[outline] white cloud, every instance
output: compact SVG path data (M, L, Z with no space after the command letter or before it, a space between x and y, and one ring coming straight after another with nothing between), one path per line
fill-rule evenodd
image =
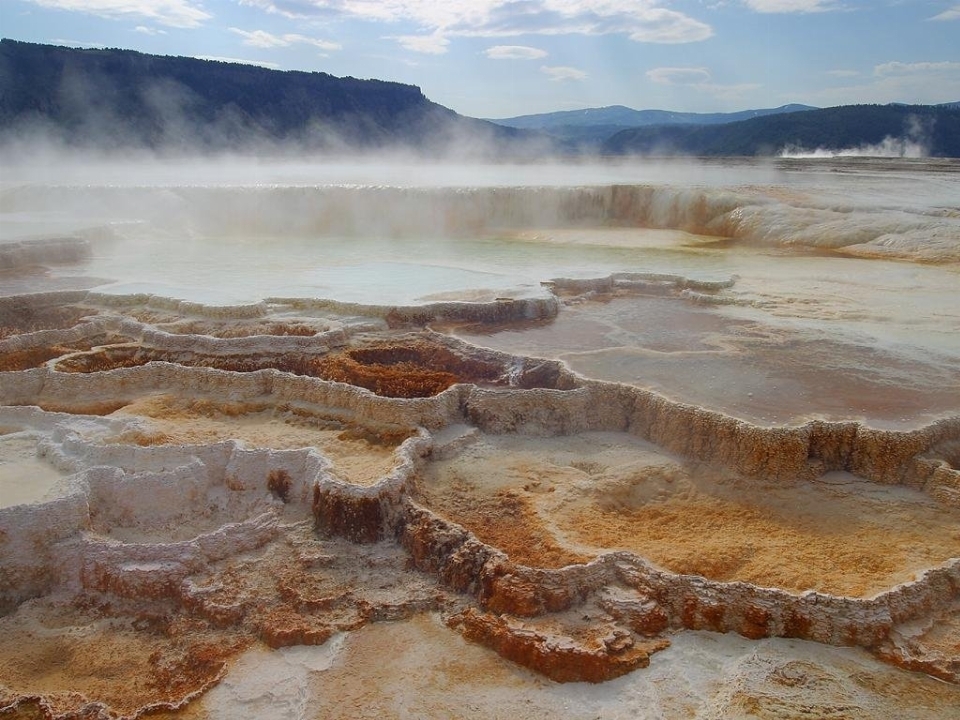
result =
M624 17L628 24L625 30L632 41L666 44L680 44L705 40L713 35L712 28L708 25L676 11L655 7L651 7L645 10L638 9L634 17ZM584 34L606 34L599 32L588 32ZM617 32L613 29L608 32Z
M135 32L136 32L152 36L159 35L163 35L168 33L166 31L153 28L141 25L134 27Z
M261 30L247 31L231 26L230 31L244 38L243 44L248 46L264 48L287 47L294 44L309 44L326 51L340 50L342 45L297 34L274 35Z
M837 6L833 0L743 0L744 4L754 11L762 13L806 13L830 10Z
M960 20L960 3L951 8L942 12L937 15L929 19L939 21Z
M849 77L855 77L860 75L860 72L855 70L840 69L828 70L826 74L836 77L844 78Z
M550 76L550 81L563 81L568 80L579 81L587 78L587 73L581 70L572 67L560 66L541 66L540 71Z
M637 42L680 43L700 41L713 35L711 26L682 13L662 7L664 0L449 0L442 2L435 0L239 0L243 4L291 17L351 18L377 22L412 22L426 33L443 36L512 37L531 34L550 35L574 34L593 35L622 34Z
M259 66L271 69L279 69L280 65L276 63L264 61L218 56L194 55L196 59L236 64Z
M738 100L745 95L762 87L760 84L746 83L727 85L712 82L711 72L706 68L702 67L662 67L649 70L645 74L651 81L663 85L682 86L713 97L718 100L729 102Z
M445 54L450 41L438 34L422 36L397 36L390 38L397 41L403 48L413 52L428 54Z
M194 28L213 17L198 4L189 0L26 0L42 7L61 10L81 12L110 19L133 17L142 17L165 26L184 28Z
M526 46L506 45L497 45L489 48L483 52L488 58L498 60L529 60L542 58L548 56L547 52L541 49Z
M652 81L659 84L672 85L693 85L708 82L711 77L709 71L705 68L689 68L664 67L652 69L646 72L646 76Z
M940 62L927 62L905 63L894 61L875 66L874 70L874 74L881 77L885 76L942 73L947 73L960 71L960 62L952 62L948 61Z

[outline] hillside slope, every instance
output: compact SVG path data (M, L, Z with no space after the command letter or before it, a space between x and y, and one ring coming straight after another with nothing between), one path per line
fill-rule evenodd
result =
M500 125L513 128L540 131L558 140L574 150L595 150L606 140L618 132L639 127L667 125L716 125L769 115L797 112L814 109L810 106L794 104L774 108L754 109L728 113L706 113L676 112L656 109L638 110L623 106L613 106L538 114L490 120Z
M126 50L77 49L4 40L0 41L0 133L13 137L46 134L72 146L221 150L289 144L312 148L373 148L396 146L440 152L469 143L512 144L529 134L462 116L425 98L418 87L383 81L340 78L318 72L278 71L255 66L179 57L157 56Z
M726 113L708 113L676 112L656 109L636 110L622 105L519 116L511 118L491 119L494 123L509 127L528 129L552 130L579 127L604 126L636 127L656 125L708 125L728 123L762 116L816 109L808 105L792 104L775 108L757 109Z
M717 126L663 126L636 128L617 133L602 144L602 152L610 154L644 153L713 156L740 156L773 155L785 150L830 151L859 150L866 154L885 151L896 154L898 150L907 155L922 154L937 157L960 157L960 110L949 106L867 105L852 105L756 118Z

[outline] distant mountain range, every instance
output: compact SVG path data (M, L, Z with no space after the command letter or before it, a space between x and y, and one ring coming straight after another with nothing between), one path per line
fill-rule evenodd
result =
M777 108L749 110L730 113L704 113L674 112L662 110L635 110L621 105L528 115L502 119L492 119L490 121L504 126L525 129L553 130L576 127L605 126L616 126L627 128L656 125L692 124L701 125L719 124L749 119L754 117L816 109L811 106L796 104L789 104Z
M570 152L588 152L612 155L628 153L707 155L771 155L787 148L832 151L857 149L865 153L890 138L886 148L875 148L875 152L896 153L899 147L906 154L928 154L953 157L960 155L956 138L960 128L952 112L960 108L960 103L947 103L936 106L851 106L824 109L798 104L728 113L687 113L658 110L636 110L623 106L615 106L521 116L491 121L507 127L540 131L553 138Z
M748 110L730 113L705 113L675 112L663 110L637 110L620 105L528 115L502 119L492 119L490 121L506 127L541 131L571 146L583 149L596 149L608 138L621 131L639 127L669 125L713 125L739 121L769 115L795 112L816 109L808 105L790 104L775 108Z
M600 144L599 151L604 154L617 155L630 153L663 155L740 156L775 155L784 150L797 150L870 154L960 157L960 102L935 106L911 105L854 105L764 116L720 125L666 125L642 127L617 132Z
M145 148L166 152L347 152L401 148L432 156L528 158L560 154L618 154L772 155L786 148L837 150L882 144L945 157L960 157L960 101L937 106L871 105L819 109L801 105L728 113L676 113L659 110L634 110L621 106L523 116L494 122L464 117L427 99L418 87L390 82L335 77L325 73L272 70L256 66L155 55L116 49L73 49L0 39L0 145L29 148L31 140L51 140L70 147L109 149Z

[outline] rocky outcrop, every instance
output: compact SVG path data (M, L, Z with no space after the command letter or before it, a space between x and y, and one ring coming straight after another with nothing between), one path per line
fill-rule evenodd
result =
M585 682L598 683L613 679L639 668L648 666L651 654L670 645L666 640L636 642L629 632L614 629L604 634L604 628L595 628L591 637L573 639L563 634L557 635L527 627L522 623L510 620L501 615L482 613L469 609L450 618L448 624L469 640L481 643L493 649L504 657L544 675L557 682Z

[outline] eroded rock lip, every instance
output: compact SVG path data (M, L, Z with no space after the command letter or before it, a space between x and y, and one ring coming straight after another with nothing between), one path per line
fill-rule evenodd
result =
M69 344L33 342L29 348L7 352L2 367L8 371L42 366L50 360L60 358L51 366L60 373L96 373L143 366L151 362L165 362L188 367L201 367L244 373L269 369L361 387L383 397L410 398L435 396L456 384L467 383L490 387L500 387L573 389L578 383L558 362L533 361L474 348L452 338L429 332L421 332L380 339L359 335L348 339L339 333L332 337L318 336L314 345L304 341L296 352L271 349L274 343L265 342L256 347L242 341L231 347L229 338L205 351L203 347L189 346L156 333L141 341L129 342L130 336L88 335ZM274 327L277 335L311 339L315 336Z

